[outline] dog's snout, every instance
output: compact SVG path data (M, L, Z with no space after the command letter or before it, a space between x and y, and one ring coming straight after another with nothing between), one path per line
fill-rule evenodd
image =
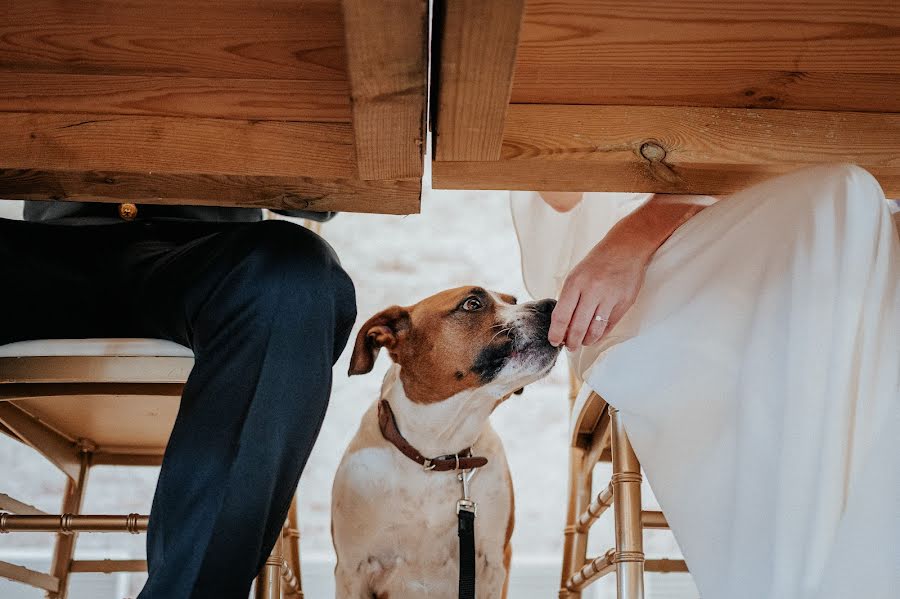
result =
M535 302L534 307L536 311L545 314L550 315L553 311L557 303L556 299L546 299Z

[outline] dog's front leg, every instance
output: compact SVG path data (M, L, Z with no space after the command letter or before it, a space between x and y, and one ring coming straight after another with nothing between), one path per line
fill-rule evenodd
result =
M358 568L354 569L343 566L339 563L335 569L335 576L336 588L335 599L372 599L374 594L370 587L369 581L367 573Z

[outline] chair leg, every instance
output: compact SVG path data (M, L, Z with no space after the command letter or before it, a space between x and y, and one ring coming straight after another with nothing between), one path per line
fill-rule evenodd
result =
M586 555L582 555L579 562L576 539L576 522L579 512L582 485L583 461L586 452L583 448L571 447L569 453L568 505L564 534L563 559L559 595L559 599L580 599L580 592L572 592L567 589L566 585L570 576L583 565Z
M287 527L286 531L287 547L285 551L288 557L288 561L296 579L297 583L297 598L303 599L301 568L300 551L300 536L298 518L298 514L297 495L295 494L289 510Z
M68 591L68 584L77 536L77 533L57 533L50 573L59 580L58 591L47 593L48 599L65 599ZM62 504L62 514L80 514L84 497L92 456L92 451L83 449L81 453L81 461L77 480L67 479L65 493Z
M626 434L617 410L610 406L612 443L613 476L612 476L616 542L615 557L617 580L617 599L644 599L643 581L644 575L643 532L641 521L641 482L640 465Z
M283 551L283 534L278 536L274 547L270 555L267 559L256 581L256 599L282 599L282 573Z

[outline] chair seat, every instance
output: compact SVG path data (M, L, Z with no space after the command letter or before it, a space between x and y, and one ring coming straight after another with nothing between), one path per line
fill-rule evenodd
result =
M25 341L0 346L0 402L7 401L70 440L91 439L103 452L162 455L179 407L181 387L187 379L194 363L192 350L172 342L155 339L95 339L60 339Z
M22 341L0 346L0 357L47 357L51 356L136 357L193 357L193 352L188 348L171 341L154 339L102 338L93 338L89 339L51 339Z

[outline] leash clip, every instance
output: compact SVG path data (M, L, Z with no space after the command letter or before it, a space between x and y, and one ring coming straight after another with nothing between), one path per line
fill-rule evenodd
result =
M469 512L473 514L473 516L477 516L477 503L470 500L463 499L457 500L456 513L458 514L462 511Z
M471 500L469 496L469 483L471 479L477 471L476 469L472 469L461 471L457 474L457 478L460 482L462 487L462 498L457 501L456 512L458 514L462 511L468 512L473 514L473 516L477 516L477 503Z

